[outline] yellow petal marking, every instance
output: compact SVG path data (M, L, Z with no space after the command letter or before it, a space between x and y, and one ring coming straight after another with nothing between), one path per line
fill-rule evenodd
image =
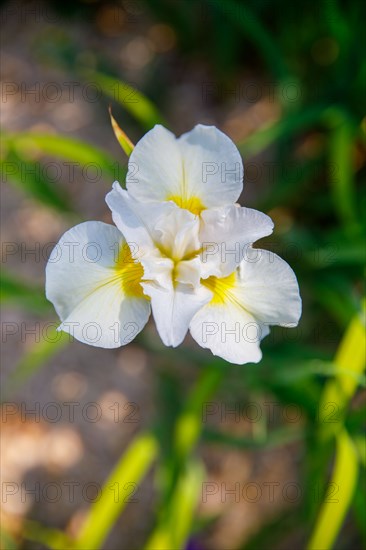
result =
M211 300L210 304L224 304L230 301L234 301L230 291L235 288L237 280L236 277L236 272L234 272L227 277L221 278L211 276L206 279L201 279L201 283L207 288L213 292L213 297Z
M119 251L118 258L115 265L116 277L120 278L123 291L126 296L139 298L144 297L143 289L140 283L144 274L142 264L132 258L131 251L126 243Z
M169 195L166 200L170 200L174 202L181 208L186 209L193 213L195 215L200 215L201 212L206 209L206 208L198 197L185 197L178 195Z

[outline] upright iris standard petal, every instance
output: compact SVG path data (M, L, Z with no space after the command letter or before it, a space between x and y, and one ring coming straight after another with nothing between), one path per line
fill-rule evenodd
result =
M205 209L233 203L239 198L243 188L243 165L239 151L229 137L213 126L198 125L191 131L176 139L173 134L158 124L137 143L129 159L129 167L126 181L128 190L133 197L142 202L163 201L173 201L181 208L186 209L197 215Z
M143 274L143 267L132 258L131 251L119 230L113 226L100 222L86 222L72 228L63 235L53 251L46 267L46 296L53 304L62 322L60 329L69 333L82 342L99 347L114 348L127 344L142 330L148 320L150 313L149 299L144 295L141 281Z
M301 315L301 301L296 277L288 264L273 253L258 249L247 249L247 256L233 273L225 277L210 276L201 282L214 294L212 300L199 311L191 321L190 330L193 337L201 346L209 348L215 354L231 362L241 364L249 362L257 362L262 358L259 346L261 339L269 333L268 325L296 326Z
M207 273L219 276L226 276L233 272L246 255L247 247L259 239L272 234L274 225L271 219L266 215L256 210L242 207L236 204L204 211L201 216L200 237L202 253L202 261Z
M174 134L160 125L156 125L153 129L146 133L138 142L135 146L129 158L128 171L126 178L126 183L129 193L135 198L143 202L160 201L166 201L168 196L174 194L179 194L182 181L182 160L180 151Z
M115 182L112 191L107 194L106 201L112 212L113 220L129 242L135 242L137 246L136 253L141 261L152 254L157 258L160 251L160 258L168 258L175 263L191 259L199 255L200 251L200 242L199 235L200 223L198 218L188 211L180 209L174 203L157 203L151 204L139 202L133 198Z
M135 243L137 246L136 252L139 257L147 251L156 248L155 243L158 239L160 234L155 228L156 224L160 218L165 218L173 209L177 209L173 203L142 203L135 200L127 191L123 190L117 181L113 185L112 190L106 195L106 201L112 213L113 220L125 237L129 243Z
M199 124L189 132L184 134L178 139L178 143L182 158L184 175L182 193L182 204L176 203L183 208L198 199L201 203L201 210L234 203L238 200L243 189L243 181L244 171L241 156L236 146L228 136L213 126L207 126Z

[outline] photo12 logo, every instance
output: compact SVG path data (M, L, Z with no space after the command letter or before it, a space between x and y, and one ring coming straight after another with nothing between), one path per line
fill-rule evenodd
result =
M54 481L45 483L37 482L33 484L24 482L20 483L12 481L6 481L1 483L1 500L2 504L6 504L10 501L15 498L23 503L31 502L34 503L41 503L56 504L60 502L75 503L82 501L88 504L94 503L99 501L105 493L112 493L112 502L117 503L136 503L140 500L137 498L138 486L134 481L123 483L115 482L105 486L95 482L82 483L74 480L66 480L61 482Z
M325 502L338 504L339 500L337 496L339 492L339 485L333 482L328 483L325 488L325 495L322 494L319 484L315 484L311 487L303 487L299 482L295 481L282 482L276 481L265 481L260 483L252 481L248 482L237 482L229 484L222 482L207 481L202 483L201 494L202 503L206 503L213 499L219 498L221 503L233 502L236 503L244 502L253 504L260 502L274 503L279 500L291 504L300 503L303 499L304 495L310 491L315 502Z

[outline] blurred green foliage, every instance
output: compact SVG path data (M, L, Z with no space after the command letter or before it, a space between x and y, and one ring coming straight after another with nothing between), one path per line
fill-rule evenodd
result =
M262 345L264 356L260 365L239 367L226 364L201 350L165 350L142 334L137 341L163 365L158 383L159 413L150 433L138 434L106 483L139 481L155 461L158 492L155 526L145 547L150 550L184 548L193 532L197 537L205 527L194 514L205 469L196 449L200 440L207 446L216 445L243 450L278 448L294 441L302 444L301 466L302 486L309 488L301 503L263 527L242 549L269 548L295 533L310 550L359 547L366 539L363 519L366 515L364 437L365 407L351 407L353 394L364 387L365 347L362 305L365 224L361 184L365 174L365 132L364 103L366 68L362 39L365 16L362 1L322 0L318 2L280 0L276 2L222 0L153 0L141 3L154 19L172 26L176 34L178 56L188 62L198 57L208 65L218 89L231 90L246 72L275 83L277 91L294 82L300 92L297 101L289 101L280 94L276 97L283 110L279 121L258 129L237 145L247 162L270 147L279 166L295 166L293 174L277 174L256 207L265 210L284 209L293 221L289 230L277 235L275 244L267 240L264 247L273 248L291 264L298 276L304 304L303 320L293 337L276 327ZM298 405L305 414L304 422L293 427L282 425L268 429L268 418L253 437L243 437L202 425L202 404L217 395L223 400L246 402L253 396L271 396L284 405ZM95 146L69 137L31 133L5 133L2 162L31 163L36 149L38 158L52 157L81 162L99 162L107 185L116 179L116 162L122 183L126 168L122 162ZM100 548L122 508L112 501L113 493L106 491L102 500L93 505L79 538L73 542L62 533L34 523L26 524L25 539L42 541L51 548ZM160 59L145 73L144 92L136 91L137 103L124 102L124 97L116 98L131 123L142 133L163 119L169 78ZM111 83L130 93L122 76L99 51L97 68L89 68L76 61L77 44L51 42L44 56L79 78L96 79L109 95ZM47 316L51 313L40 289L19 280L14 273L5 273L2 282L2 301ZM45 178L22 179L15 168L10 179L35 199L75 220L70 201ZM43 342L30 350L13 372L8 391L24 382L68 341L64 339L55 345ZM173 366L167 371L165 361L192 361L200 376L187 395L182 394L183 384ZM65 18L90 17L99 3L62 2ZM297 171L299 146L312 137L322 143L314 155L301 159L301 171ZM226 101L221 93L209 98L215 107ZM338 488L337 505L328 496L331 487ZM15 543L4 533L4 548L15 548ZM335 404L335 417L327 405ZM292 254L292 244L296 242L296 254Z

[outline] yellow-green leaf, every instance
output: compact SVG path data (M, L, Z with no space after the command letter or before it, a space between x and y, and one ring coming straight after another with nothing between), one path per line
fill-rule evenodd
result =
M102 489L100 498L93 504L79 536L74 547L81 550L96 550L102 547L103 543L113 526L117 518L134 495L138 485L157 455L158 445L154 436L148 433L141 433L135 439L121 458L104 485Z
M336 436L336 457L333 474L329 485L330 491L326 494L311 538L308 544L308 550L327 550L332 548L343 522L349 506L351 502L357 480L358 468L358 463L356 449L348 433L344 429Z
M154 125L164 122L154 103L128 83L116 78L97 72L96 71L83 71L83 75L98 85L103 93L121 105L147 130L151 129Z
M204 469L202 463L193 459L188 461L186 467L177 483L176 488L171 500L168 512L168 516L162 519L151 536L144 550L161 550L184 549L190 533L195 511L201 490L204 477Z
M332 490L331 494L326 494L320 509L314 530L307 547L308 550L327 550L331 549L340 530L353 496L356 485L359 466L359 455L354 443L344 427L344 411L357 386L357 381L354 375L360 375L365 369L365 335L364 326L360 316L356 315L350 324L337 351L334 361L336 368L335 377L326 384L320 403L319 413L320 429L320 440L324 440L335 435L336 443L336 452L335 463L329 486ZM338 414L329 422L329 405L332 413Z
M129 157L131 153L134 148L134 144L132 142L128 137L125 132L121 129L112 114L111 107L109 107L109 111L112 127L115 135L119 143L126 154Z
M6 391L6 396L12 392L22 383L23 383L38 370L45 366L47 361L67 345L71 340L71 336L63 332L56 332L57 323L53 322L51 323L45 323L40 330L40 341L35 343L23 356L10 375Z

